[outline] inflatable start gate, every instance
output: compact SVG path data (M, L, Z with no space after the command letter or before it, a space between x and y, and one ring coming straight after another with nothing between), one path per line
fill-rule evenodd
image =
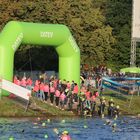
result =
M74 39L69 30L65 25L53 24L41 24L33 23L21 22L11 21L5 26L0 35L0 77L7 80L12 81L13 77L13 70L14 54L18 48L21 44L30 44L37 45L52 46L57 51L59 58L59 78L63 80L64 79L71 81L73 80L77 83L79 84L80 82L80 51Z

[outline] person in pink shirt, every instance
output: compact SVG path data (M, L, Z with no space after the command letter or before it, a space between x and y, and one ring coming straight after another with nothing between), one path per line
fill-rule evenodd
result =
M95 102L96 98L96 97L93 93L90 99L92 101L90 102Z
M60 105L62 110L64 110L64 105L66 96L64 92L63 91L60 95Z
M78 91L79 91L77 83L75 83L74 86L73 93L73 97L75 102L78 102Z
M94 95L96 96L94 97L98 97L99 95L98 91L95 91Z
M39 85L40 83L39 79L38 81L37 79L35 82L35 85Z
M49 94L49 87L48 83L45 83L44 85L44 89L45 101L47 101Z
M14 77L14 82L13 80L14 84L15 84L20 86L21 84L21 80L20 82L19 77L15 76Z
M33 88L34 95L37 97L39 97L39 83L37 84L35 84Z
M89 89L87 89L86 93L85 93L87 101L88 99L89 101L91 97L91 93Z
M55 86L54 88L53 82L50 86L50 96L51 106L53 104L54 100L55 90Z
M58 84L58 80L56 79L54 79L53 82L53 84L55 88L56 89L58 85L56 84Z
M27 80L26 82L26 77L23 77L21 81L21 86L25 88L26 88Z
M60 90L58 89L56 89L55 94L55 102L57 108L59 104L60 93Z
M29 77L26 82L27 86L26 84L27 89L31 90L32 88L32 79Z
M40 93L40 98L43 102L45 100L44 89L44 83L42 81L39 86L39 91L40 89L39 95Z
M14 82L16 85L17 81L17 76L15 75L13 80L13 84Z
M61 140L71 140L71 138L68 132L69 131L63 131L61 136L60 139Z

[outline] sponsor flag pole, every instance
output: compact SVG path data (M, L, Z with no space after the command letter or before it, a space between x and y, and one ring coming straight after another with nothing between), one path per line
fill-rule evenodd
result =
M26 113L29 107L30 103L30 101L31 93L28 93L27 97L28 96L29 97L25 110Z

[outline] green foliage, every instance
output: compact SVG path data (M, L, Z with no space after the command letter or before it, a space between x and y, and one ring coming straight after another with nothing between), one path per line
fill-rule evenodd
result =
M108 0L108 2L106 10L106 19L107 17L106 23L110 25L113 29L113 35L117 36L116 37L116 41L115 50L113 54L114 55L113 60L116 64L118 68L119 69L123 67L129 66L130 59L130 55L131 39L131 24L132 6L132 1L130 0Z
M114 67L114 69L119 69L119 67L123 67L129 65L130 47L131 18L131 7L132 3L131 0L69 0L15 0L0 0L0 29L2 29L7 22L11 20L25 21L32 22L46 23L57 24L64 24L68 26L76 40L81 51L81 63L86 63L92 65L96 65L105 64L110 67ZM29 48L32 52L31 58L32 56L33 69L50 68L49 63L51 60L56 66L58 59L55 53L50 48L46 49L45 47L41 53L41 49L36 47L36 52L33 46L25 45L27 46L21 46L16 53L15 58L15 68L18 70L22 64L26 63L29 59ZM29 65L25 65L27 66L22 69L29 69ZM44 52L50 56L44 55ZM51 51L52 55L49 55Z

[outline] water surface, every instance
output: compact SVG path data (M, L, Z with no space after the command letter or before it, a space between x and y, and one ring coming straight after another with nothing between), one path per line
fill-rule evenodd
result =
M0 119L0 140L8 140L10 136L14 138L14 140L58 140L59 138L57 134L52 129L57 128L60 133L65 130L68 130L72 138L72 140L140 140L140 119L136 118L128 117L124 117L117 120L111 120L113 124L109 125L105 125L105 122L107 118L103 119L97 118L86 118L88 119L81 118L57 119L52 119L49 123L47 118L39 120L36 118L31 119L27 118L17 119L12 118L6 119ZM116 122L117 126L116 132L112 132L112 127L111 127Z

